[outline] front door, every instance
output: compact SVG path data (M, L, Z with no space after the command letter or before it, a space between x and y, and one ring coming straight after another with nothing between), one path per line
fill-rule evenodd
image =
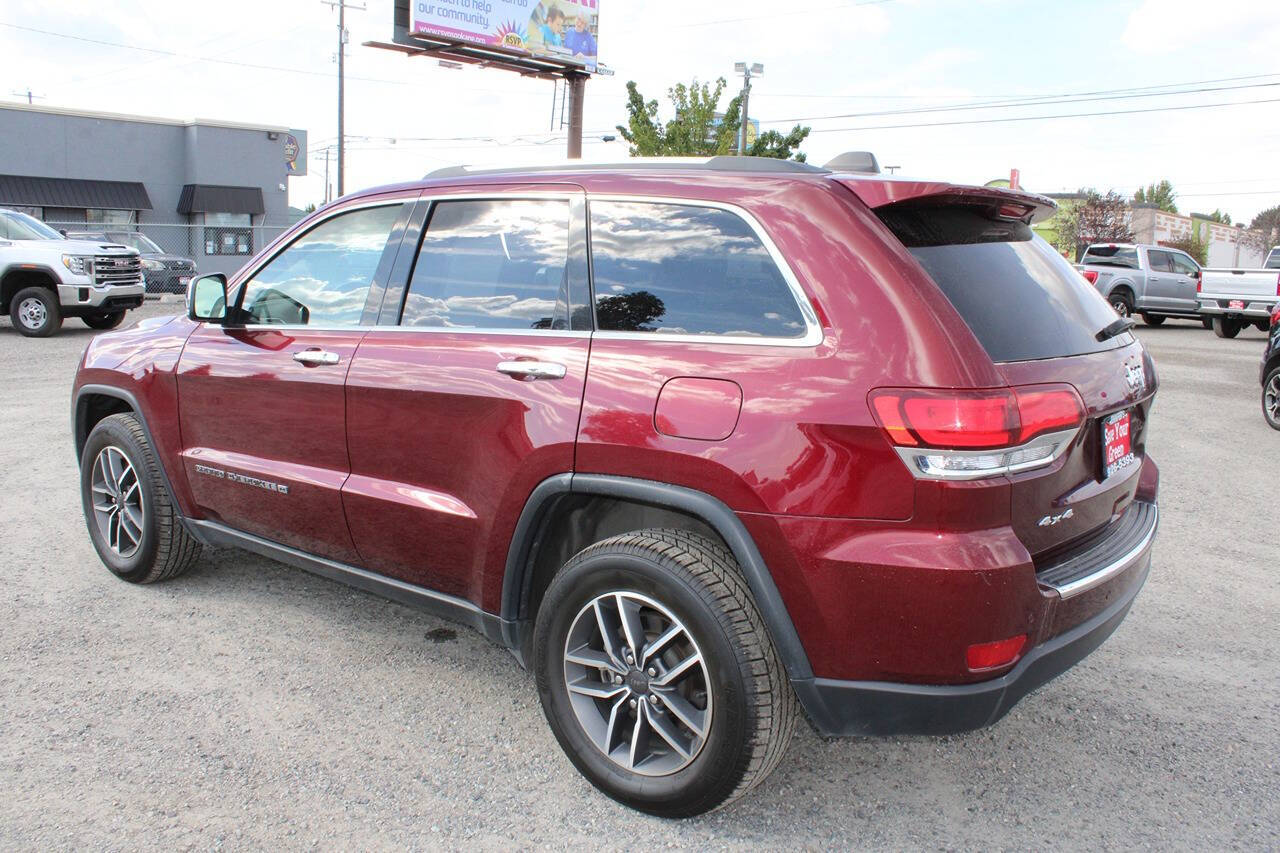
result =
M502 566L515 522L532 490L546 477L571 471L590 342L590 310L586 303L585 213L581 192L560 191L531 198L527 196L445 197L434 201L402 300L389 291L382 313L387 324L371 329L361 342L347 379L348 436L353 471L342 492L354 542L365 567L497 610Z
M1140 308L1154 308L1173 309L1178 306L1174 297L1177 289L1171 252L1161 250L1152 249L1147 250L1148 262L1147 280L1144 299Z
M1180 310L1194 313L1198 310L1197 291L1199 280L1200 268L1189 256L1176 252L1171 254L1174 271L1174 291L1171 297Z
M206 518L304 551L345 562L357 561L342 509L340 490L350 471L345 430L344 381L362 337L377 313L376 301L398 245L396 224L413 202L399 199L336 211L308 229L243 278L230 302L240 297L241 325L204 325L189 338L177 369L184 465L195 501Z

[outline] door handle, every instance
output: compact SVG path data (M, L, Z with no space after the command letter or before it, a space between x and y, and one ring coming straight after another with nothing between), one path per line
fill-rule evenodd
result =
M315 349L297 352L292 356L295 361L309 366L330 365L338 364L340 359L337 353Z
M562 379L566 374L566 366L559 363L527 360L501 361L496 368L498 372L522 379Z

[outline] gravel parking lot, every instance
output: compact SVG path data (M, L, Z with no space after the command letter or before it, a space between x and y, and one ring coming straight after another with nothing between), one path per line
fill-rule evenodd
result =
M803 725L779 771L745 801L700 819L672 823L631 812L595 792L566 761L542 718L531 677L503 650L461 627L242 552L207 552L194 571L173 582L142 588L120 583L97 561L81 517L68 417L69 391L76 360L93 333L72 319L54 340L24 339L0 321L0 364L5 392L0 422L0 762L0 848L274 847L407 848L450 846L1042 848L1275 848L1280 846L1280 627L1280 550L1277 539L1280 438L1261 418L1257 372L1264 336L1252 329L1229 341L1184 321L1140 329L1163 381L1147 446L1162 468L1162 525L1150 580L1126 622L1109 642L1075 669L1027 698L994 728L958 737L823 741ZM150 305L127 320L179 307Z

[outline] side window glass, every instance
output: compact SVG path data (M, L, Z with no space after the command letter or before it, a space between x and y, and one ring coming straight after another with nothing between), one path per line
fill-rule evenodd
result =
M1181 255L1175 254L1172 256L1175 271L1180 274L1190 276L1196 272L1197 267L1191 260Z
M767 249L749 225L737 214L714 208L668 203L594 201L590 202L591 246L597 324L600 330L789 338L804 336L805 322L795 297Z
M387 245L389 236L402 208L401 203L356 210L333 217L306 232L255 274L248 283L242 306L252 324L271 324L345 326L359 325L372 282Z
M437 202L433 208L411 278L401 318L401 326L496 329L570 329L568 304L570 204L565 200L493 199Z
M1164 272L1172 272L1173 270L1170 253L1153 250L1148 250L1148 258L1150 267L1153 271Z

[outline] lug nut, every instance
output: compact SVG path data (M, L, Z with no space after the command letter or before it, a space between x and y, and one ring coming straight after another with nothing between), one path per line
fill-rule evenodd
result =
M624 681L621 675L615 674L613 678L615 684L620 684Z
M656 693L652 693L649 697L651 704L656 705L659 703L659 698Z
M629 700L629 707L633 709L637 708L637 701L634 697Z
M656 668L650 667L647 671L648 677L656 677Z

